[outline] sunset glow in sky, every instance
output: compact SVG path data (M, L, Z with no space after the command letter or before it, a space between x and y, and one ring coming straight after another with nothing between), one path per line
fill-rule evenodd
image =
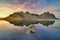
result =
M32 13L38 14L42 14L44 12L48 11L55 14L56 17L60 18L60 0L0 0L0 17L5 17L13 13L13 12L20 11L24 11L24 12L28 11Z

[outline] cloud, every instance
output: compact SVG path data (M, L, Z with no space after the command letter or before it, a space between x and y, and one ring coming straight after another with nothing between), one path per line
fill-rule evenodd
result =
M23 10L28 4L28 2L23 3L25 4L20 4L16 7L15 11L25 11Z
M43 8L43 12L45 11L49 11L52 12L58 9L56 6L52 6L48 7L47 6L44 10Z
M48 7L42 9L43 13L45 11L50 11L51 12L57 10L57 7L55 6L52 6Z
M22 4L18 4L16 8L16 11L26 11L27 10L27 11L32 11L33 12L33 11L38 11L40 9L40 11L47 11L48 9L50 11L55 9L55 7L52 7L50 6L50 8L48 7L47 8L44 8L44 6L47 6L48 1L47 0L38 0L37 3L32 3L33 1L32 0L27 0L23 3ZM20 2L19 0L15 0L15 1L19 1ZM52 2L50 1L49 3ZM34 1L35 1L35 0ZM54 1L53 2L54 2Z
M14 12L14 8L13 5L8 4L4 3L0 3L0 17L4 17L8 16L8 15L13 13Z
M15 2L19 2L19 0L12 0Z
M54 10L56 15L56 10L60 9L58 7L51 4L50 5L51 1L50 1L48 0L49 1L45 0L38 0L36 3L36 0L31 1L33 0L12 0L13 4L9 3L5 3L1 2L0 5L0 14L1 12L0 16L3 15L7 15L17 11L24 11L24 12L28 11L32 13L40 14L46 11L54 12ZM54 2L56 1L52 1L52 2ZM21 4L21 2L22 2L22 3ZM49 4L49 7L48 5ZM48 2L49 2L49 3L48 3Z

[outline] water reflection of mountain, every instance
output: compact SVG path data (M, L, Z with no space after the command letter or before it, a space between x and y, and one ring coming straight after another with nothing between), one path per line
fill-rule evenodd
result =
M45 26L48 26L54 24L55 21L28 21L30 20L26 21L22 20L24 21L19 21L18 23L14 22L9 22L12 24L19 26L23 26L24 25L28 26L32 24L38 24L39 23Z
M55 22L56 21L40 21L40 25L41 24L45 26L53 25Z
M34 25L30 25L33 24L38 24L39 23L43 25L48 27L49 25L53 25L55 21L39 21L27 20L28 21L24 20L26 21L22 20L24 21L19 21L18 23L14 22L9 22L14 25L21 26L25 25L28 26L28 29L26 34L33 33L37 32L36 31L36 29Z

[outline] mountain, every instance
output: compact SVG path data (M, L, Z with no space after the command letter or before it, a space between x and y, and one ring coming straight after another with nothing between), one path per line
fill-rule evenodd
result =
M9 20L8 19L12 20L10 19L16 19L17 20L21 18L25 18L36 19L56 19L55 15L53 13L45 12L40 15L36 14L32 14L28 12L23 13L25 12L14 12L14 13L3 19ZM1 17L1 19L2 19L2 18Z
M40 15L40 19L57 19L53 13L45 12L44 13Z
M23 13L25 12L14 12L14 13L5 18L0 18L1 19L3 19L9 21L19 21L23 19L35 19L39 18L39 15L35 14L32 14L28 12Z
M26 18L37 19L56 19L55 15L53 13L45 12L44 13L40 15L36 14L32 14L28 12L23 13L25 12L16 12L12 14L5 18L8 19L11 17L14 18Z

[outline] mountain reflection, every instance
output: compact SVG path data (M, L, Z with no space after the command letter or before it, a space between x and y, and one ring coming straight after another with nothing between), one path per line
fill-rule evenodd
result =
M24 21L23 19L22 21L16 22L10 22L9 20L9 24L10 23L17 26L21 26L25 25L29 28L28 29L26 33L27 34L31 33L35 33L36 32L36 28L35 28L34 24L38 24L39 23L43 25L49 27L47 26L52 25L56 22L54 21L48 21L50 20L46 21L39 21L29 20L25 21L27 20ZM31 24L32 24L32 25L31 26Z
M33 21L29 20L31 21L20 21L16 23L17 22L10 22L9 20L9 24L10 23L17 26L21 26L25 25L28 26L32 24L38 24L39 23L45 26L53 25L55 22L56 21L48 21L50 20L46 21Z
M40 25L41 24L48 27L50 25L52 25L56 22L54 21L40 21Z

